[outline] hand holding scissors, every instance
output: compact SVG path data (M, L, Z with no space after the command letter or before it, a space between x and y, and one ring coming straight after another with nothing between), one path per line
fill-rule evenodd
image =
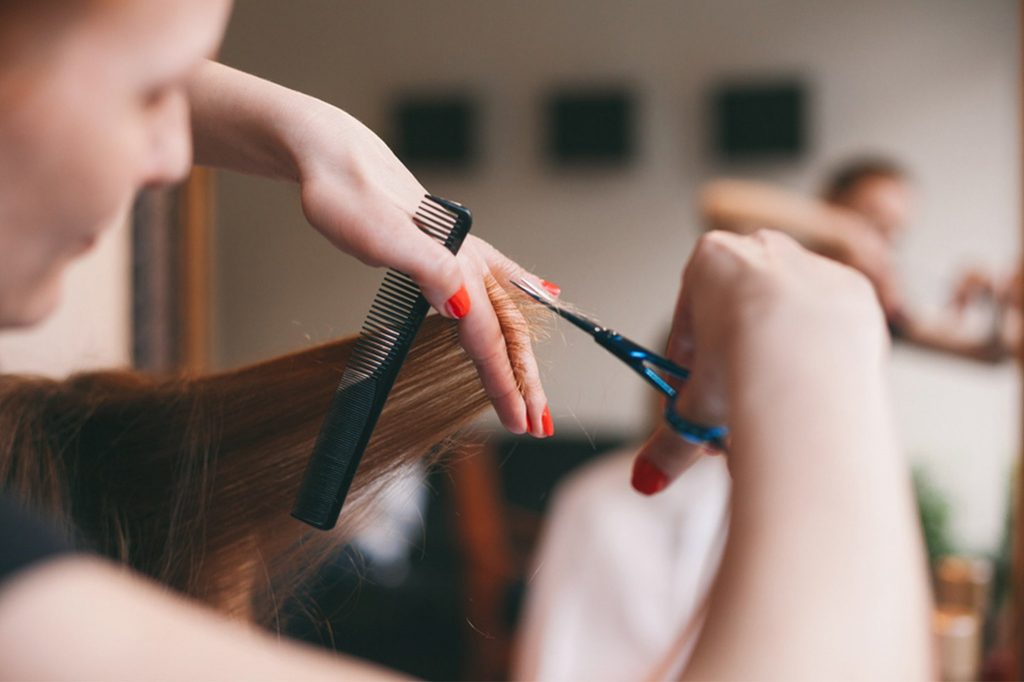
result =
M704 426L684 419L674 408L678 392L658 370L672 377L684 382L689 378L689 371L666 358L643 347L620 334L576 312L566 309L547 292L527 280L511 282L518 288L532 298L593 337L595 341L623 362L668 399L664 417L669 426L684 439L694 444L710 446L723 452L727 452L726 439L728 432L725 426Z

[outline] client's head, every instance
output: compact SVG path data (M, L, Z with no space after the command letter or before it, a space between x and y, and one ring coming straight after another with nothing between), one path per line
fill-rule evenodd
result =
M33 324L47 315L57 302L61 272L69 262L89 249L102 231L121 217L137 191L146 185L174 182L186 173L192 157L185 81L221 41L230 0L161 0L153 3L124 0L0 0L0 167L0 327Z
M861 215L889 241L894 240L909 222L913 198L908 174L899 164L882 157L866 157L845 162L834 169L826 181L822 193L822 198L829 203L849 209Z

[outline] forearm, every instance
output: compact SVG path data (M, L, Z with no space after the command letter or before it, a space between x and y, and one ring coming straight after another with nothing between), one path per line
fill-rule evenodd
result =
M731 534L701 641L686 675L695 679L741 678L754 679L917 679L929 676L928 619L929 600L922 546L914 516L910 486L889 420L887 398L880 363L868 367L836 360L796 363L778 371L759 371L756 382L733 386L733 512ZM756 363L770 368L779 356L755 342L737 349L734 364Z
M189 83L195 159L197 163L278 179L299 181L303 152L308 135L308 125L326 110L338 111L322 101L215 62L206 62Z
M399 678L394 673L342 656L327 656L308 647L286 643L261 632L231 622L169 594L123 570L94 559L74 558L51 561L27 570L0 589L0 670L4 679L78 680L83 679L129 680L150 679L280 679L329 680L347 679L386 680ZM61 642L60 655L53 655L53 642Z
M397 215L404 228L415 230L409 218L426 191L377 135L348 113L323 101L214 62L206 62L189 83L195 162L250 174L300 183L306 219L339 247L369 263L399 266L393 259L396 248L394 243L380 244L387 218L378 212L398 209ZM356 226L350 213L354 206L361 206L360 215L373 216L371 227ZM416 264L405 263L401 270L410 271Z
M788 234L809 249L832 256L838 255L844 245L839 225L842 215L822 202L779 189L770 185L757 182L727 179L711 182L702 190L700 203L703 214L710 227L746 234L761 229L774 229Z
M1010 359L1016 351L1017 342L1014 334L1008 331L1004 324L996 325L990 334L982 336L968 333L960 329L940 325L913 318L906 318L899 321L895 330L898 339L922 349L937 352L983 363L996 364Z

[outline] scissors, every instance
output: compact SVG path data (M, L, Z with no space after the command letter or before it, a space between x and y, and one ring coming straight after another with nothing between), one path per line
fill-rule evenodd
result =
M562 307L549 293L526 280L513 280L512 284L529 296L578 328L591 335L596 342L623 362L656 389L668 398L664 418L671 428L684 439L693 444L710 446L722 452L727 452L726 439L729 430L723 426L707 427L682 418L674 408L678 392L657 369L672 377L685 381L691 376L689 370L643 347L611 329L607 328L580 314Z

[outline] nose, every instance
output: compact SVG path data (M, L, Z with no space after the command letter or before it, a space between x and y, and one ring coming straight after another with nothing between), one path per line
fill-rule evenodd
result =
M148 185L170 184L183 180L187 175L192 163L192 144L190 119L188 102L184 92L177 92L167 96L158 111L154 112L150 130L150 136L148 154L145 165L143 184Z

